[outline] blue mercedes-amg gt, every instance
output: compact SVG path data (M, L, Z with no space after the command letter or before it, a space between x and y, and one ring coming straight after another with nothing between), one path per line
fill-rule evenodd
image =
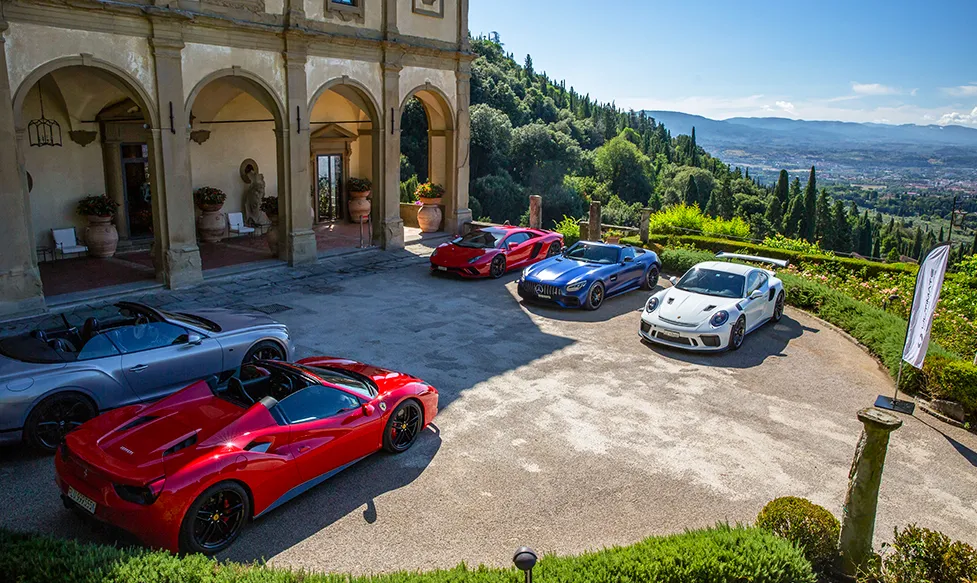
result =
M559 255L542 261L525 269L518 281L518 293L524 300L554 303L562 307L595 310L601 306L606 298L640 288L651 290L657 285L661 268L661 263L656 253L632 246L580 241Z

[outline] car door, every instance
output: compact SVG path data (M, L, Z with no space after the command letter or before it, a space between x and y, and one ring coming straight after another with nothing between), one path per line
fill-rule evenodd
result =
M510 269L521 266L528 261L533 247L530 235L526 233L515 233L506 238L503 244L506 253L507 263L507 267Z
M127 382L144 402L157 400L196 381L221 372L223 364L223 352L218 340L205 337L180 326L166 322L152 322L145 324L121 327L104 332L122 352L122 368Z
M756 326L765 319L764 315L768 304L768 292L767 294L768 279L767 274L759 270L755 270L750 272L747 278L746 295L744 310L747 320L747 329L749 330ZM750 299L751 294L757 290L762 291L764 295L754 299Z
M67 368L58 370L53 379L53 384L69 386L73 385L82 386L89 390L96 397L100 409L116 408L140 402L140 398L126 382L122 366L122 356L117 347L104 334L96 334L85 343L77 355L76 361Z
M297 392L280 402L277 407L291 427L291 449L298 468L301 481L306 482L327 475L349 464L378 450L380 445L381 417L378 410L366 411L361 400L349 393L333 387L322 385L312 385Z

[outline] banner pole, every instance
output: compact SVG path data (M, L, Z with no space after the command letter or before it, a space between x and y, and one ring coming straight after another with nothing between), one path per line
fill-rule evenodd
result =
M893 398L893 402L898 401L899 389L903 368L905 361L901 359L896 381L895 386L895 393Z

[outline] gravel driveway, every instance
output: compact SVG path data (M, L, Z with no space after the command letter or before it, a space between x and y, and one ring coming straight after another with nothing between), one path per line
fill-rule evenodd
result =
M224 557L244 561L266 558L273 564L314 570L368 572L453 566L459 562L506 565L514 548L525 543L543 552L572 553L723 522L749 522L769 499L787 494L806 497L840 515L851 459L860 429L855 413L892 389L892 382L873 360L843 336L807 314L788 309L783 321L750 334L742 351L720 355L701 355L645 346L637 340L638 312L647 296L643 291L610 300L597 313L571 312L519 304L512 274L501 281L461 281L430 276L417 262L407 268L334 282L327 280L267 299L292 308L276 315L293 329L302 355L323 354L346 356L418 375L441 389L441 415L407 455L375 455L250 526ZM890 537L893 527L915 522L977 544L977 437L920 413L893 434L883 482L877 532L880 541ZM0 522L1 526L111 543L119 534L63 511L54 486L51 459L0 449Z

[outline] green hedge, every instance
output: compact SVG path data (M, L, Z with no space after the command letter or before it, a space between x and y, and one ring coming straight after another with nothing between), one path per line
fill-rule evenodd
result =
M899 316L855 299L833 288L790 273L779 273L778 277L784 282L787 304L805 310L844 330L862 344L889 369L891 376L896 377L902 354L907 322ZM957 358L932 342L922 374L911 366L905 366L900 389L909 392L921 392L935 397L950 399L961 403L970 418L977 418L977 366ZM681 274L697 263L714 259L712 251L697 251L680 248L664 248L654 245L648 245L658 251L665 272Z
M810 254L794 251L767 247L752 243L700 236L658 235L651 235L648 243L663 247L686 245L715 253L722 251L764 256L770 258L787 260L795 265L806 264L818 264L838 266L859 273L863 273L863 277L870 278L882 273L916 273L918 266L902 263L883 263L866 260L843 257ZM634 245L641 245L639 237L625 237L622 242Z
M180 557L164 552L91 545L0 530L0 572L6 581L22 583L438 583L520 583L523 576L512 567L504 569L481 567L471 569L462 564L454 569L366 576L312 574L260 566L218 562L200 555ZM537 566L533 574L538 581L569 583L632 582L681 583L692 581L719 583L749 581L755 583L814 583L815 577L810 564L799 550L787 541L761 529L720 525L715 528L693 531L678 535L650 538L636 544L568 557L545 556Z

